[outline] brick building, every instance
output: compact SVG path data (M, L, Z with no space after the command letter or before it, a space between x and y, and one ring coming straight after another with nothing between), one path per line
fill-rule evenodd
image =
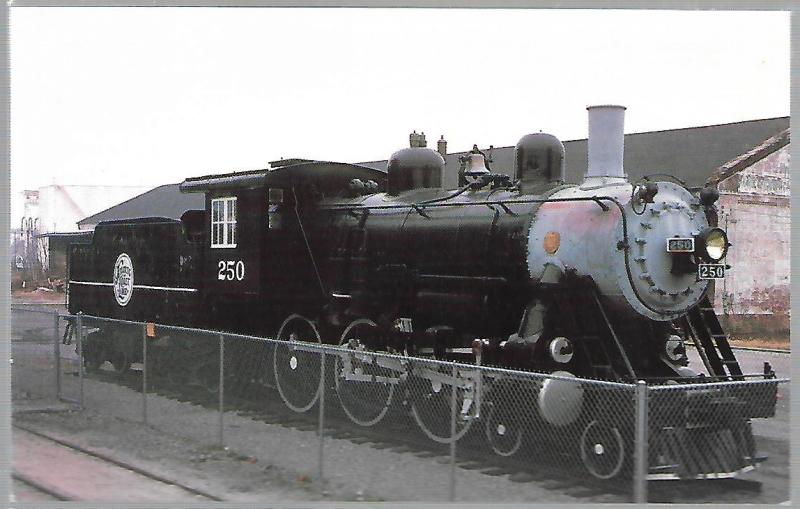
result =
M719 224L727 230L732 247L726 261L731 265L728 277L716 284L714 301L716 310L737 335L758 337L789 336L790 292L790 133L787 129L719 167L708 180L720 190L719 211Z

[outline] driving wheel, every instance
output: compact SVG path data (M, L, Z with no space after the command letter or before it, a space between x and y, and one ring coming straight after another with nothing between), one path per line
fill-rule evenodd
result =
M369 355L368 345L377 345L378 326L371 320L363 318L353 321L342 333L339 344L347 348L348 352L337 355L335 362L335 385L342 408L351 421L362 426L371 426L382 420L390 407L397 379L396 373L389 369L378 365L376 357Z
M298 314L293 314L286 319L281 326L277 335L280 342L276 343L273 364L276 386L281 397L288 408L299 413L309 410L316 402L320 391L321 359L321 353L310 349L304 349L303 344L314 343L319 344L321 340L318 330L313 322Z

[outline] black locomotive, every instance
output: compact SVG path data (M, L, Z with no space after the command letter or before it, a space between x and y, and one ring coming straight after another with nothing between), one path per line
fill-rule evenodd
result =
M181 191L206 193L206 209L187 212L179 221L159 217L97 225L92 244L71 246L69 266L69 311L97 316L271 336L282 340L338 343L356 352L372 351L474 363L588 378L656 384L745 379L707 298L709 277L722 273L729 240L716 223L716 190L706 189L696 196L683 186L669 180L628 182L622 167L622 107L590 107L589 165L585 182L575 185L564 184L564 147L555 137L541 133L524 136L515 147L515 178L489 172L482 154L475 150L465 159L464 186L450 191L441 188L444 161L436 151L418 147L402 149L389 158L387 172L357 165L329 162L300 162L271 169L190 178L181 183ZM773 402L746 402L736 422L711 431L704 422L679 423L706 434L736 432L724 468L696 466L690 475L733 475L753 465L755 456L747 419L773 415ZM109 359L122 371L138 358L138 338L99 327L85 345L86 362L94 367ZM370 374L396 378L405 367L389 359L371 365L356 356L338 362L337 385ZM277 386L286 394L298 356L289 351L275 354L275 371L288 370ZM703 377L689 367L684 342L693 339L707 368ZM347 414L359 425L375 424L386 410L357 411L351 407ZM562 399L549 399L539 395L543 418ZM651 473L679 475L652 458ZM418 374L436 384L442 380L440 374ZM302 409L314 400L302 400L290 405ZM617 472L589 470L600 478ZM550 418L554 427L572 423ZM514 451L497 447L497 453L509 454Z

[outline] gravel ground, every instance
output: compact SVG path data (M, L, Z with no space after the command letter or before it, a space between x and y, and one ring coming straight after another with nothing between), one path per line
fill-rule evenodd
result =
M283 501L322 500L308 479L277 469L254 458L216 447L203 445L192 439L167 433L142 424L86 410L82 412L44 412L16 414L13 420L16 424L32 429L106 455L166 478L178 481L190 487L212 494L229 501L273 503Z
M148 425L142 424L142 394L125 387L92 379L85 380L85 410L81 412L21 412L51 406L53 402L52 345L15 342L12 381L15 421L57 434L83 445L113 452L115 456L166 476L186 480L187 484L222 496L225 500L276 501L282 500L397 501L447 501L449 470L446 456L410 452L402 447L385 448L347 439L325 437L325 486L319 485L317 463L320 445L315 430L300 422L296 428L261 422L229 412L225 415L225 451L207 444L216 444L218 413L198 405L148 394ZM514 482L506 475L490 475L467 468L457 467L457 500L476 502L502 501L569 502L625 502L629 497L619 494L599 494L561 483ZM62 385L65 396L77 397L77 379L67 366Z
M227 500L247 501L314 500L338 500L441 501L447 498L449 469L445 457L421 457L407 451L378 448L344 439L325 438L325 486L319 484L317 474L318 440L315 431L264 423L230 413L225 414L225 450L207 444L215 442L218 413L199 406L152 395L148 396L149 426L141 423L141 394L127 388L87 379L85 389L86 408L83 412L17 413L14 418L16 422L65 437L74 442L104 451L165 476L183 480L190 486L216 494ZM532 483L515 483L506 476L499 477L457 467L457 499L478 502L485 501L588 502L580 488L562 486L552 489ZM38 375L30 369L14 369L15 405L21 409L33 401L45 406L49 401L22 388L37 384ZM604 493L590 498L595 502L626 502L628 497Z

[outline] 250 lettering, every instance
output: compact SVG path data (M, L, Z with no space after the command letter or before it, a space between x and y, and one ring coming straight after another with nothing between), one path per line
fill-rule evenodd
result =
M245 266L243 261L239 260L240 261L219 261L218 264L219 269L218 274L218 280L223 281L243 280L245 275Z
M723 279L725 276L725 265L721 264L698 264L698 273L699 279Z

